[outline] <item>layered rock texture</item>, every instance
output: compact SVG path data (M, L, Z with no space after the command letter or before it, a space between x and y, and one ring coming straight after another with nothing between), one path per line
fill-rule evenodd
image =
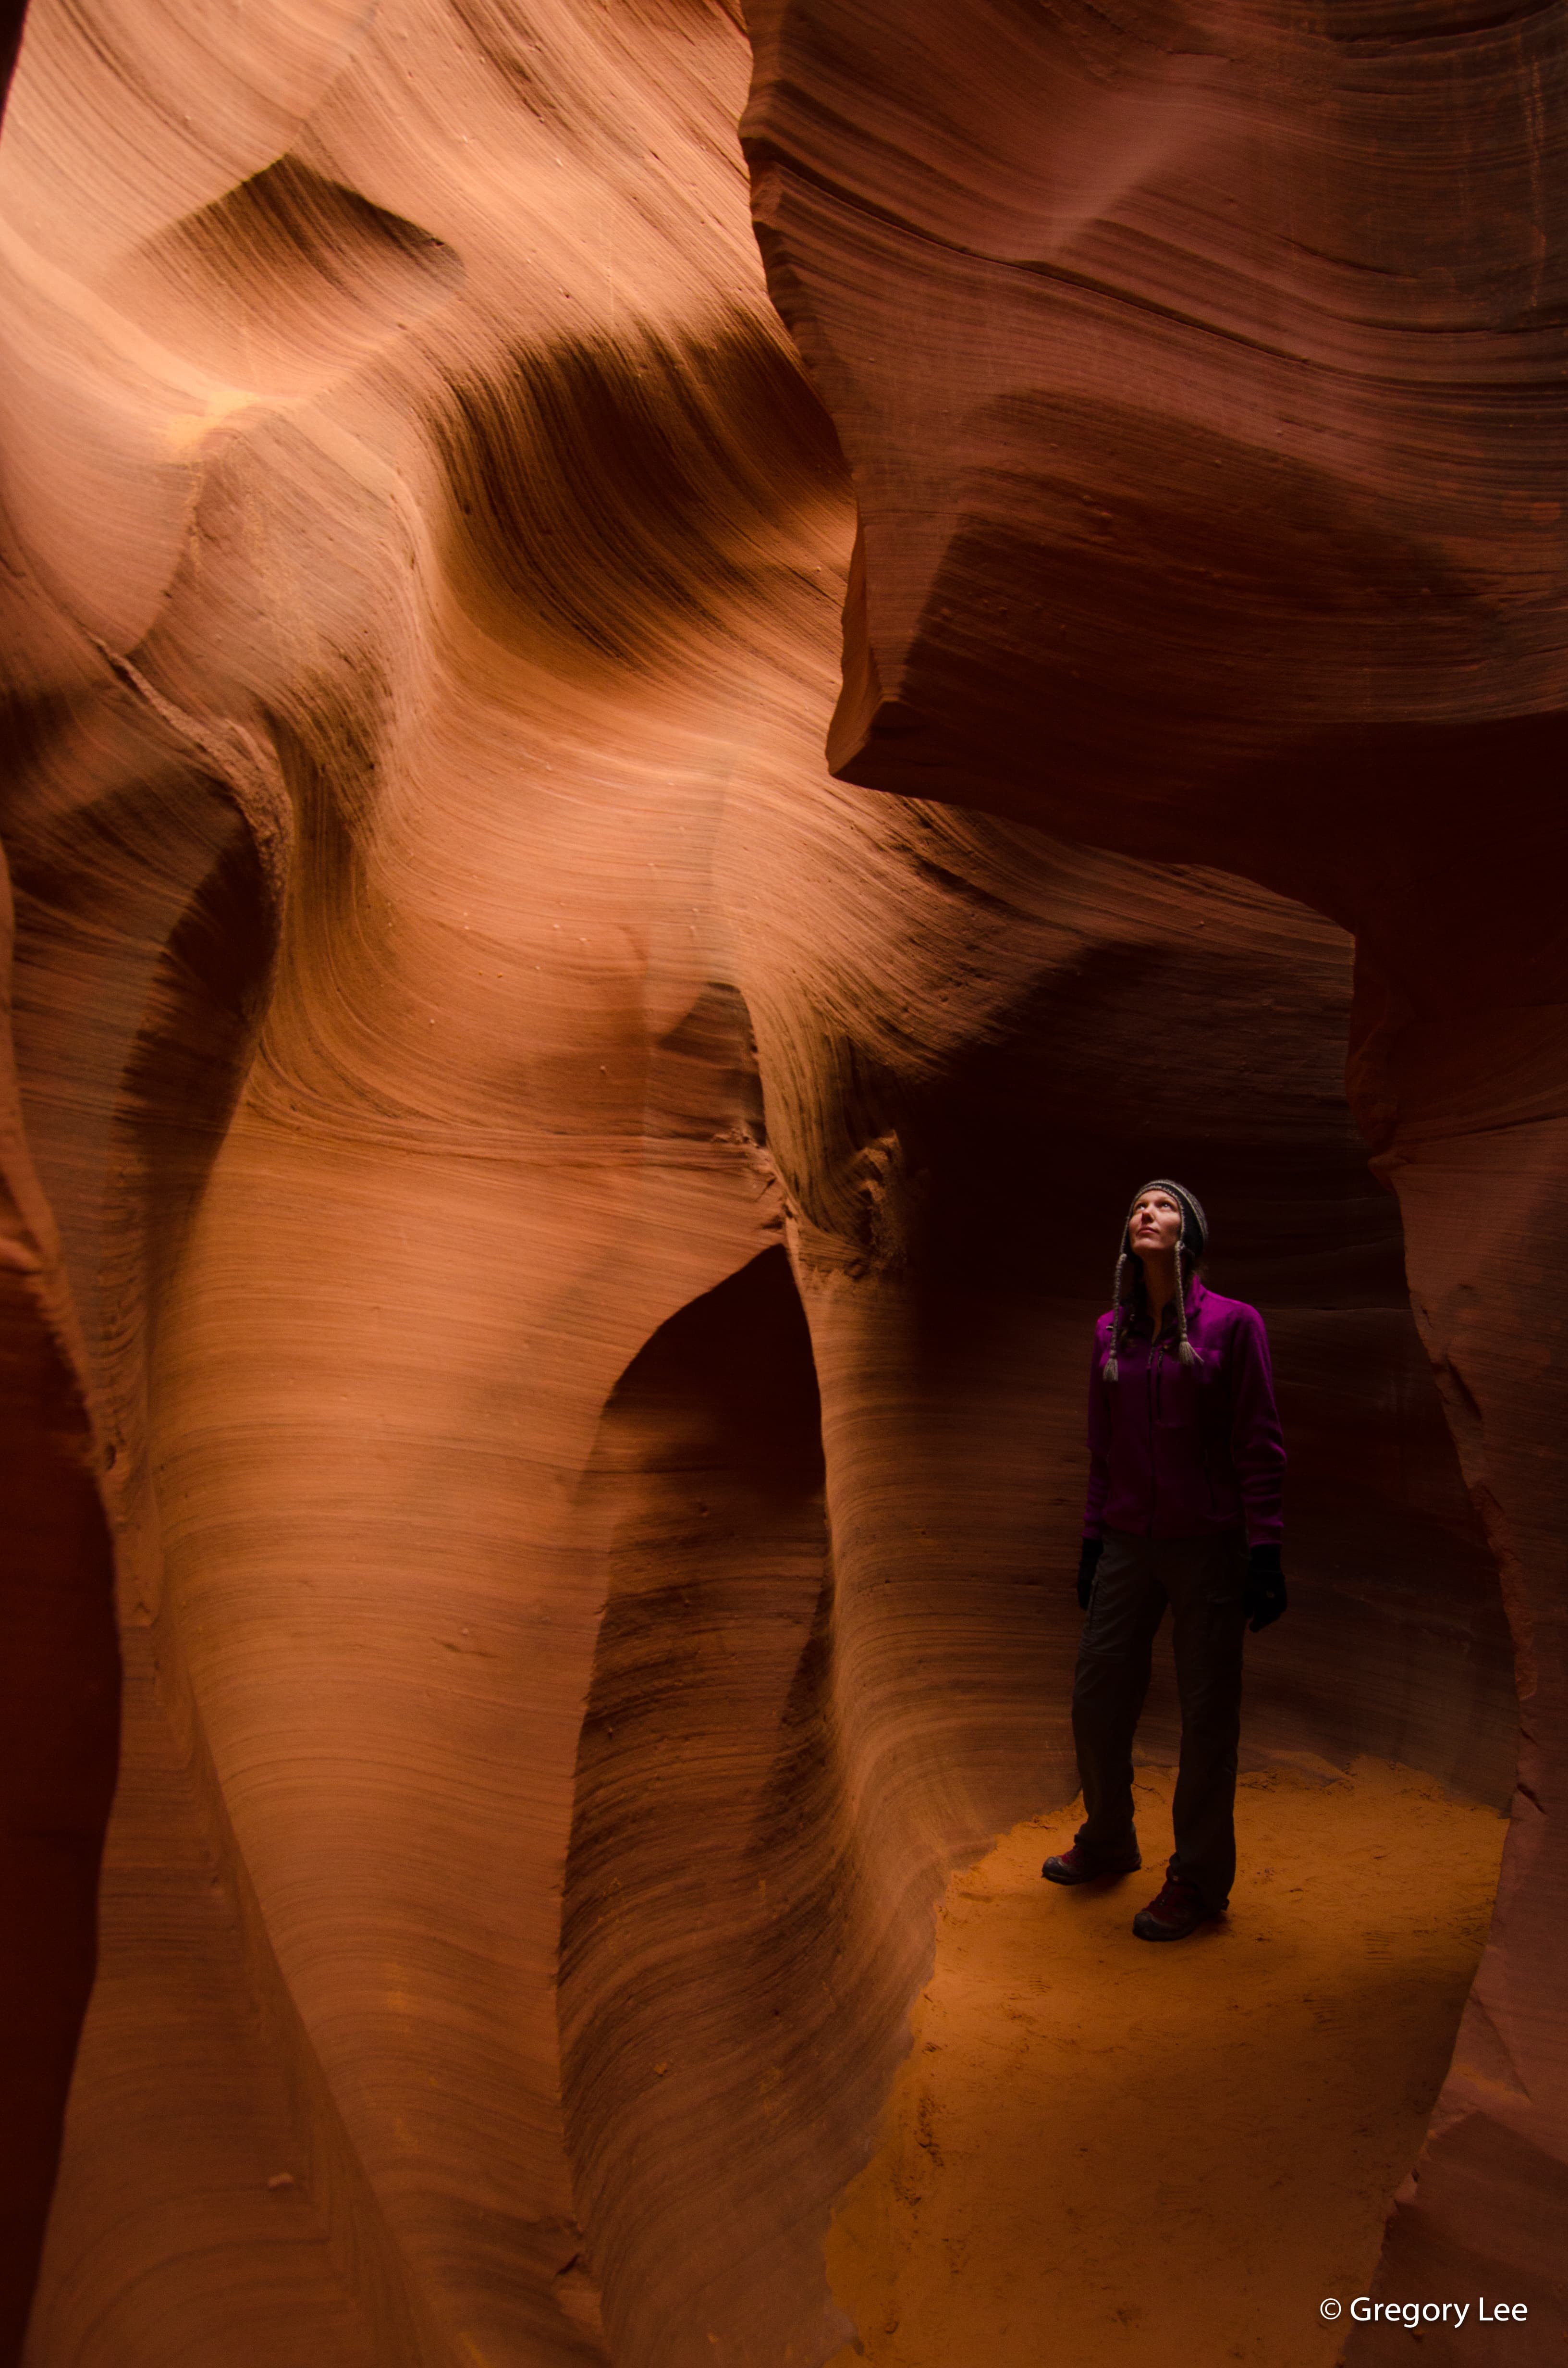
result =
M1464 2258L1501 2264L1562 2307L1561 2235L1568 2196L1568 2067L1553 1955L1568 1904L1562 1484L1564 1346L1549 1281L1562 1259L1568 938L1557 893L1565 753L1563 166L1568 19L1559 7L1475 8L1457 0L1294 6L1156 0L1046 8L761 0L751 14L759 69L746 126L769 282L842 435L861 507L831 755L841 776L906 794L956 796L1109 848L1223 865L1306 901L1356 934L1351 1103L1402 1207L1414 1307L1509 1607L1523 1709L1519 1788L1493 1941L1419 2176L1390 2237L1392 2269L1412 2287Z
M1132 1186L1175 1172L1203 1194L1215 1280L1268 1315L1291 1447L1291 1620L1253 1656L1253 1762L1397 1759L1503 1804L1521 1779L1494 1940L1392 2261L1471 2256L1545 2308L1564 2177L1560 1195L1553 824L1554 12L1346 42L1266 14L1128 21L758 7L750 118L771 305L737 136L754 58L740 22L702 0L40 0L0 141L6 847L15 1068L4 1079L5 2337L35 2368L815 2368L849 2332L826 2293L831 2199L865 2158L954 1860L1074 1788L1066 1715L1088 1326Z

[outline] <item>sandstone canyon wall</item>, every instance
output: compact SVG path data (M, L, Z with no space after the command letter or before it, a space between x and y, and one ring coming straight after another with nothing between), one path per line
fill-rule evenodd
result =
M1554 1195L1543 862L1547 729L1443 640L1445 696L1473 704L1455 731L1376 710L1376 668L1355 615L1307 668L1261 657L1221 699L1189 649L1229 646L1199 600L1177 647L1104 620L1176 609L1224 566L1190 558L1183 525L1118 574L1099 552L1053 623L1111 670L1082 697L1040 674L977 527L952 578L953 647L910 689L905 777L883 779L869 709L977 495L949 373L985 351L1007 389L981 396L1028 443L1054 382L1003 303L924 310L922 277L991 269L979 232L938 239L905 191L928 165L921 74L951 77L952 41L876 64L903 111L856 143L881 194L830 189L796 117L882 86L795 11L753 25L758 43L752 120L773 290L832 421L781 329L756 252L737 129L754 60L739 22L701 0L506 8L485 0L355 0L251 10L40 1L1 140L6 843L15 903L5 1306L8 1895L30 1941L6 1969L12 2075L30 2134L9 2154L5 2341L36 2368L815 2368L846 2332L824 2290L830 2201L864 2156L954 1857L1073 1791L1066 1682L1088 1326L1130 1183L1167 1164L1206 1190L1220 1285L1268 1313L1290 1435L1293 1613L1253 1659L1249 1750L1399 1757L1475 1798L1506 1801L1524 1656L1524 1784L1498 1925L1419 2204L1393 2243L1452 2242L1546 2290L1540 2245L1564 2118L1548 1964L1558 1713L1552 1321L1528 1302L1530 1226ZM1465 613L1509 684L1546 672L1550 582L1490 576ZM1042 501L1096 499L1142 446L1097 390ZM1404 633L1405 564L1373 520L1336 595ZM1143 358L1127 379L1165 436L1208 402ZM1167 153L1157 139L1081 209L1109 221ZM1050 534L1007 491L1017 564L1051 581ZM1342 1087L1353 979L1358 1109L1400 1203L1370 1174ZM1368 749L1437 817L1423 836L1378 797ZM1347 506L1330 482L1299 529L1307 547L1337 547ZM1333 712L1264 733L1261 680ZM917 468L879 354L924 398ZM1270 547L1232 608L1297 581ZM1223 83L1224 48L1194 40L1186 86ZM1037 718L1067 750L1065 785L1041 782ZM849 685L825 769L851 576ZM1469 787L1476 734L1495 728L1484 797ZM1244 70L1266 82L1274 29L1261 17ZM1153 301L1131 308L1154 347L1176 334ZM834 243L846 222L881 251L861 267Z
M1233 868L1335 916L1358 940L1351 1099L1403 1216L1414 1306L1503 1579L1518 1662L1523 1748L1497 1923L1425 2158L1391 2235L1391 2262L1408 2286L1471 2251L1560 2298L1568 2096L1552 1954L1568 1900L1562 1533L1562 1344L1544 1304L1562 1247L1568 940L1558 895L1564 750L1564 164L1568 17L1556 6L1259 5L846 7L832 0L761 0L751 15L759 67L746 129L770 286L842 434L861 518L830 756L842 777L908 794L958 796L1099 845Z

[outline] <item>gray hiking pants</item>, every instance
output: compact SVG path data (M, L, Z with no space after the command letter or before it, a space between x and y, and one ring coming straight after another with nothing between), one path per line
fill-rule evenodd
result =
M1235 1869L1234 1807L1244 1638L1245 1540L1239 1530L1217 1537L1155 1539L1107 1530L1082 1634L1073 1697L1073 1727L1086 1815L1074 1840L1090 1855L1125 1855L1133 1840L1132 1743L1150 1682L1153 1641L1169 1602L1174 1611L1173 1639L1182 1723L1178 1776L1173 1811L1175 1848L1168 1871L1196 1886L1208 1908L1218 1913L1227 1904Z

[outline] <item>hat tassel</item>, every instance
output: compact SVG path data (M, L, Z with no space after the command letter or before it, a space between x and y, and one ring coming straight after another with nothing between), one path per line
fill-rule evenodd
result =
M1104 1378L1110 1383L1119 1382L1119 1348L1123 1309L1123 1286L1127 1265L1126 1252L1119 1255L1116 1266L1113 1291L1111 1343L1103 1369Z

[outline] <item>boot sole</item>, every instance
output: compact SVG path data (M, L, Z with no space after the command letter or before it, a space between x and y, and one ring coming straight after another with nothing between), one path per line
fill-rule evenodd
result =
M1108 1875L1119 1875L1140 1871L1142 1862L1140 1858L1125 1863L1108 1863L1082 1873L1053 1872L1053 1861L1048 1859L1041 1871L1043 1877L1068 1888Z
M1163 1942L1176 1941L1185 1938L1204 1926L1220 1920L1217 1915L1206 1915L1196 1919L1193 1923L1176 1928L1147 1922L1142 1916L1134 1918L1131 1930L1135 1936L1147 1941Z

